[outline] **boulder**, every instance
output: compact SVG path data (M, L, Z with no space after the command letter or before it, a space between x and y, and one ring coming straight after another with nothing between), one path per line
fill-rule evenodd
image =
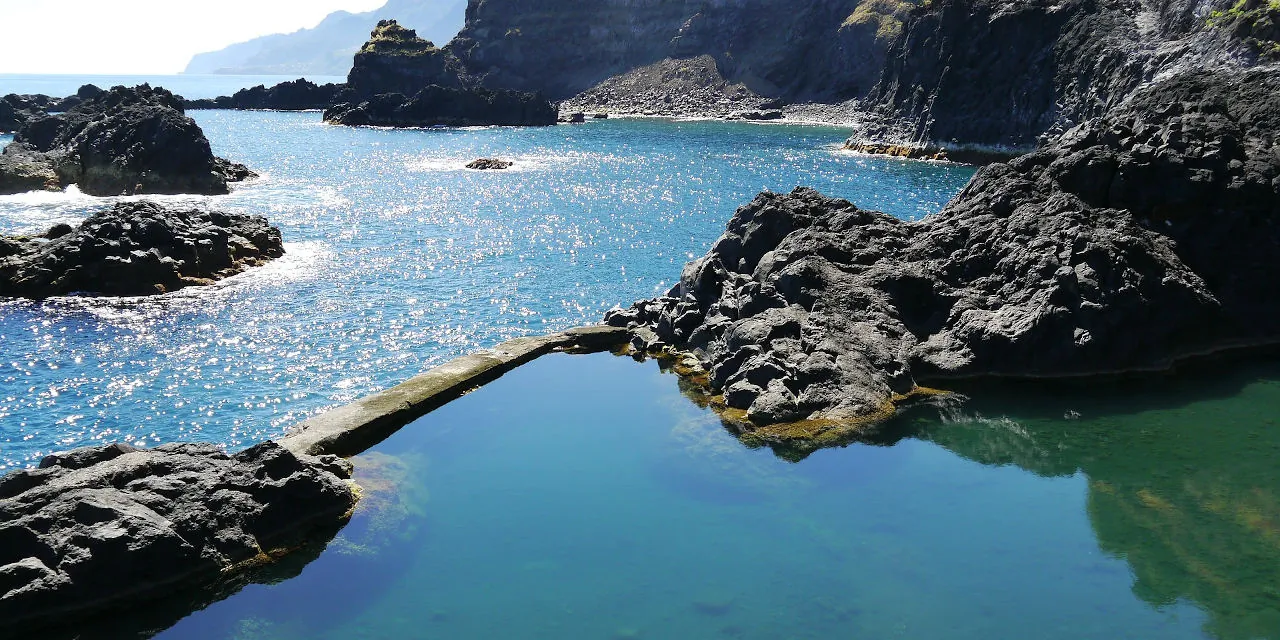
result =
M510 168L514 163L498 159L488 158L481 158L467 164L466 168L474 170L501 170Z
M88 195L109 195L155 193L223 194L229 191L228 182L254 175L246 167L214 158L208 141L197 124L183 113L182 99L165 90L144 85L135 88L117 87L102 93L87 91L78 105L62 114L43 114L27 119L6 152L18 155L18 160L0 163L0 185L21 185L29 183L18 178L18 167L43 157L43 165L57 175L56 188L76 184ZM13 193L12 186L2 193Z
M0 295L38 299L75 293L121 296L150 295L172 291L188 286L209 284L285 254L279 230L269 225L265 218L215 211L170 209L152 202L125 202L90 217L74 230L59 224L40 240L27 238L1 238L8 249L0 249Z
M1221 350L1280 342L1280 308L1272 292L1280 271L1280 72L1273 70L1186 73L1137 93L1125 109L1076 128L1040 151L982 169L947 208L919 222L906 222L801 188L789 194L764 193L738 211L708 254L686 266L679 283L665 296L610 313L606 322L635 329L645 349L667 345L696 355L729 408L743 411L745 430L804 419L859 424L892 416L897 402L922 392L925 383L959 377L1058 377L1166 369L1182 359ZM761 430L762 438L812 437L813 430Z
M19 471L0 478L0 615L5 621L5 633L25 637L104 613L117 620L134 609L145 615L156 603L184 590L200 587L212 589L251 568L272 563L295 549L326 540L347 518L357 501L350 482L350 463L335 457L300 457L271 441L230 456L211 444L164 444L148 451L121 444L92 447L47 457L37 469Z

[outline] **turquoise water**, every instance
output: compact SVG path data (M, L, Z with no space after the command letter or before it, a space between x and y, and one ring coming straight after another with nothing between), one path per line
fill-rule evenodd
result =
M132 86L145 83L164 87L189 99L212 98L232 94L240 89L261 84L271 86L286 81L296 80L298 76L218 75L46 75L21 74L0 74L0 95L16 94L41 94L63 97L73 94L83 85L92 84L105 88L119 85ZM345 82L347 78L328 76L311 76L310 80L319 84Z
M247 164L264 175L227 196L157 198L174 203L200 203L267 216L283 230L288 256L218 285L144 300L65 298L42 303L0 300L0 470L33 464L49 452L115 439L145 446L175 440L210 441L238 449L271 437L308 415L404 380L442 360L513 337L597 322L607 309L668 290L686 261L705 252L735 209L763 189L782 191L804 184L904 217L923 216L937 209L964 184L972 169L847 155L835 149L845 135L842 129L705 122L609 121L553 128L398 131L329 127L314 113L195 112L217 153ZM56 222L74 223L111 201L79 195L34 193L0 198L0 233L40 233ZM509 172L470 172L461 167L476 157L497 155L518 162Z
M418 421L355 461L366 495L351 524L297 578L270 586L253 586L178 623L161 638L205 639L386 638L856 638L1223 639L1280 638L1280 429L1280 363L1263 364L1136 388L1010 389L978 394L963 413L907 415L861 444L818 452L796 465L739 444L710 413L681 397L675 377L622 357L557 355L544 358Z

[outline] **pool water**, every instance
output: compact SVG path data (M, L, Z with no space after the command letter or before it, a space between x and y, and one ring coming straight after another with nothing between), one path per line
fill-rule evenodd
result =
M274 436L307 416L402 381L447 359L515 337L599 322L606 310L667 291L687 261L706 252L735 210L764 188L783 192L804 184L901 217L920 217L937 210L963 186L972 168L849 155L837 149L846 131L822 127L641 120L594 121L578 126L393 131L325 126L317 113L193 112L218 154L247 164L264 176L222 197L160 197L161 202L208 205L265 216L282 229L288 255L212 287L188 289L151 299L60 298L43 303L0 300L0 471L32 465L48 453L101 442L126 441L143 447L171 441L207 441L238 450ZM0 196L0 234L39 233L58 222L75 223L112 201L70 193ZM516 161L512 170L481 172L462 169L467 162L487 155Z
M1121 388L988 388L957 413L910 413L848 447L819 451L797 463L742 446L713 415L681 396L675 376L623 357L554 355L526 366L416 422L355 461L366 496L351 524L297 578L270 586L253 586L182 621L161 638L1042 638L1047 639L1280 638L1280 429L1280 363L1268 362Z

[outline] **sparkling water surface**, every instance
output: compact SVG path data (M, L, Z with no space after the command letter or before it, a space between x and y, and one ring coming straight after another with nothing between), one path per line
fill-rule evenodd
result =
M973 173L965 167L856 156L837 150L845 131L821 127L640 120L595 121L575 127L394 130L324 126L316 113L193 111L218 154L247 164L264 176L222 197L157 197L172 204L207 205L266 216L282 229L288 256L215 285L147 299L59 298L44 303L0 300L0 470L31 465L50 452L111 440L145 446L176 440L210 441L238 449L272 437L311 413L395 384L449 358L514 337L598 322L607 309L667 291L687 261L706 252L734 210L762 190L787 191L804 184L904 218L919 217L938 210ZM112 202L71 192L0 196L0 234L35 234L58 222L74 223ZM509 171L480 172L463 169L466 162L489 155L516 161Z
M354 461L365 495L352 522L297 577L269 586L255 586L180 621L162 639L435 638L845 638L1111 640L1280 638L1280 391L1280 364L1272 362L1139 385L986 389L961 411L942 416L919 409L887 425L867 443L820 451L797 464L741 445L714 416L680 395L675 377L620 357L555 355L536 361L420 420Z
M282 82L296 80L298 75L206 75L200 74L178 75L78 75L0 74L0 95L15 94L41 94L59 97L71 96L82 86L92 84L104 89L119 85L134 86L145 83L162 87L190 99L212 98L232 94L241 89L261 84L269 87ZM346 82L346 77L326 76L310 76L309 80L318 84Z

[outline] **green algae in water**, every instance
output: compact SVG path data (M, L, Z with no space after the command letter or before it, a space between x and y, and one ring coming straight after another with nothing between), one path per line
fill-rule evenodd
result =
M382 537L373 554L324 553L295 579L271 586L255 586L189 617L162 637L185 638L1014 638L1280 638L1275 587L1280 571L1277 538L1280 366L1261 365L1129 387L978 388L962 412L944 416L917 413L890 423L870 442L817 452L797 464L741 445L708 412L681 396L676 377L620 357L548 356L418 421L374 451L414 507L410 535Z

